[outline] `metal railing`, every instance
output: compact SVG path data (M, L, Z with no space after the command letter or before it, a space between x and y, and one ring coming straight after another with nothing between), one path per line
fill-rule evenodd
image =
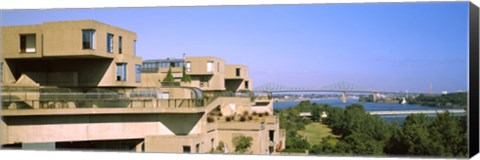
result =
M69 109L90 108L197 108L205 106L205 99L132 99L124 98L122 99L104 99L100 100L96 99L58 100L60 99L54 100L53 99L47 100L38 100L6 99L2 99L2 109L64 109L71 108Z
M201 98L177 99L162 99L157 97L158 93L153 89L136 90L132 92L128 96L124 93L120 93L107 90L85 89L86 90L76 89L62 89L61 92L55 92L56 90L33 88L2 88L2 109L44 109L67 108L186 108L203 107L207 106L212 102L219 97L249 97L253 103L254 98L252 93L245 91L240 92L224 91L203 91Z
M180 87L181 86L181 82L161 82L161 86L164 87Z
M158 67L154 67L152 68L141 68L141 72L144 73L158 73L159 69Z

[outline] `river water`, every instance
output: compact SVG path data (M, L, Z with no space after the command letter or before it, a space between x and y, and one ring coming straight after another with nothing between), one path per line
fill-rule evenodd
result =
M411 110L429 110L450 109L459 109L452 107L432 107L416 105L408 104L401 104L381 103L363 102L359 102L358 99L347 99L347 103L343 104L340 99L325 99L323 100L311 100L311 103L324 104L329 104L334 107L339 107L344 108L349 105L356 103L359 103L363 105L366 111L388 111ZM300 101L280 101L273 104L274 109L284 109L292 107L300 103ZM382 118L389 122L396 121L400 123L405 119L407 115L383 115ZM457 116L461 116L466 114L457 114ZM434 114L428 116L433 117L436 115Z

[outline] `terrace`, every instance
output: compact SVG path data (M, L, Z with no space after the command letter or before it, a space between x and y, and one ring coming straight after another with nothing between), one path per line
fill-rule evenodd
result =
M60 114L90 114L94 113L103 114L126 113L193 113L206 112L209 105L220 97L239 97L248 98L251 96L245 93L223 92L207 92L195 91L195 98L171 99L164 99L160 96L160 92L155 88L142 88L120 91L114 91L109 89L99 88L64 88L2 87L2 114L6 116L11 115L37 115Z

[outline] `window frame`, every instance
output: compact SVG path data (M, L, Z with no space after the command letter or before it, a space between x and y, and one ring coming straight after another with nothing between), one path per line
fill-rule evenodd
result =
M127 63L116 63L116 81L127 81ZM119 73L118 75L119 71L119 65L122 65L123 66L123 70L122 70L124 74L123 75L123 79L120 75L120 79L119 77Z
M241 68L236 68L235 73L236 77L240 77L241 75Z
M141 81L141 71L142 65L138 64L136 64L135 67L135 73L136 71L135 76L135 81L138 83L142 82Z
M207 61L207 72L211 73L214 72L214 67L213 69L214 65L214 61Z
M37 48L36 41L37 43L36 33L26 33L24 34L20 34L19 37L20 46L19 47L19 53L32 54L36 53L37 52ZM34 51L28 51L28 38L29 36L33 36L33 39ZM21 37L25 37L23 41L22 40L23 38ZM25 43L24 44L24 45L21 44Z
M122 36L119 36L118 43L118 50L119 54L122 54L122 50L123 48L122 43L123 39Z
M94 29L82 29L82 49L85 50L95 50L95 48L96 30ZM86 32L89 31L92 33L90 37L89 35L90 45L88 48L85 46L85 35L84 37L85 32Z
M185 66L186 70L186 72L191 72L191 62L189 61L187 61Z
M106 36L107 40L107 44L106 42L107 48L107 53L114 53L114 34L110 33L107 33L107 38Z

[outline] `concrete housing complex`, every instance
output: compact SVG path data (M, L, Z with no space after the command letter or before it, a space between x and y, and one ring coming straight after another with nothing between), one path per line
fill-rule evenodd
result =
M248 75L247 66L226 64L225 60L215 57L195 57L169 58L143 61L136 52L136 33L92 20L49 22L36 25L14 26L2 27L2 53L1 63L2 103L0 127L0 143L3 148L38 149L47 150L65 149L72 150L122 150L144 152L206 153L211 152L232 153L235 149L232 138L242 135L254 138L248 152L255 154L268 154L276 152L284 148L284 134L279 128L279 120L273 113L272 106L273 101L269 96L252 92L252 80ZM173 73L174 81L163 81L169 70ZM190 76L190 81L182 81L183 76Z

